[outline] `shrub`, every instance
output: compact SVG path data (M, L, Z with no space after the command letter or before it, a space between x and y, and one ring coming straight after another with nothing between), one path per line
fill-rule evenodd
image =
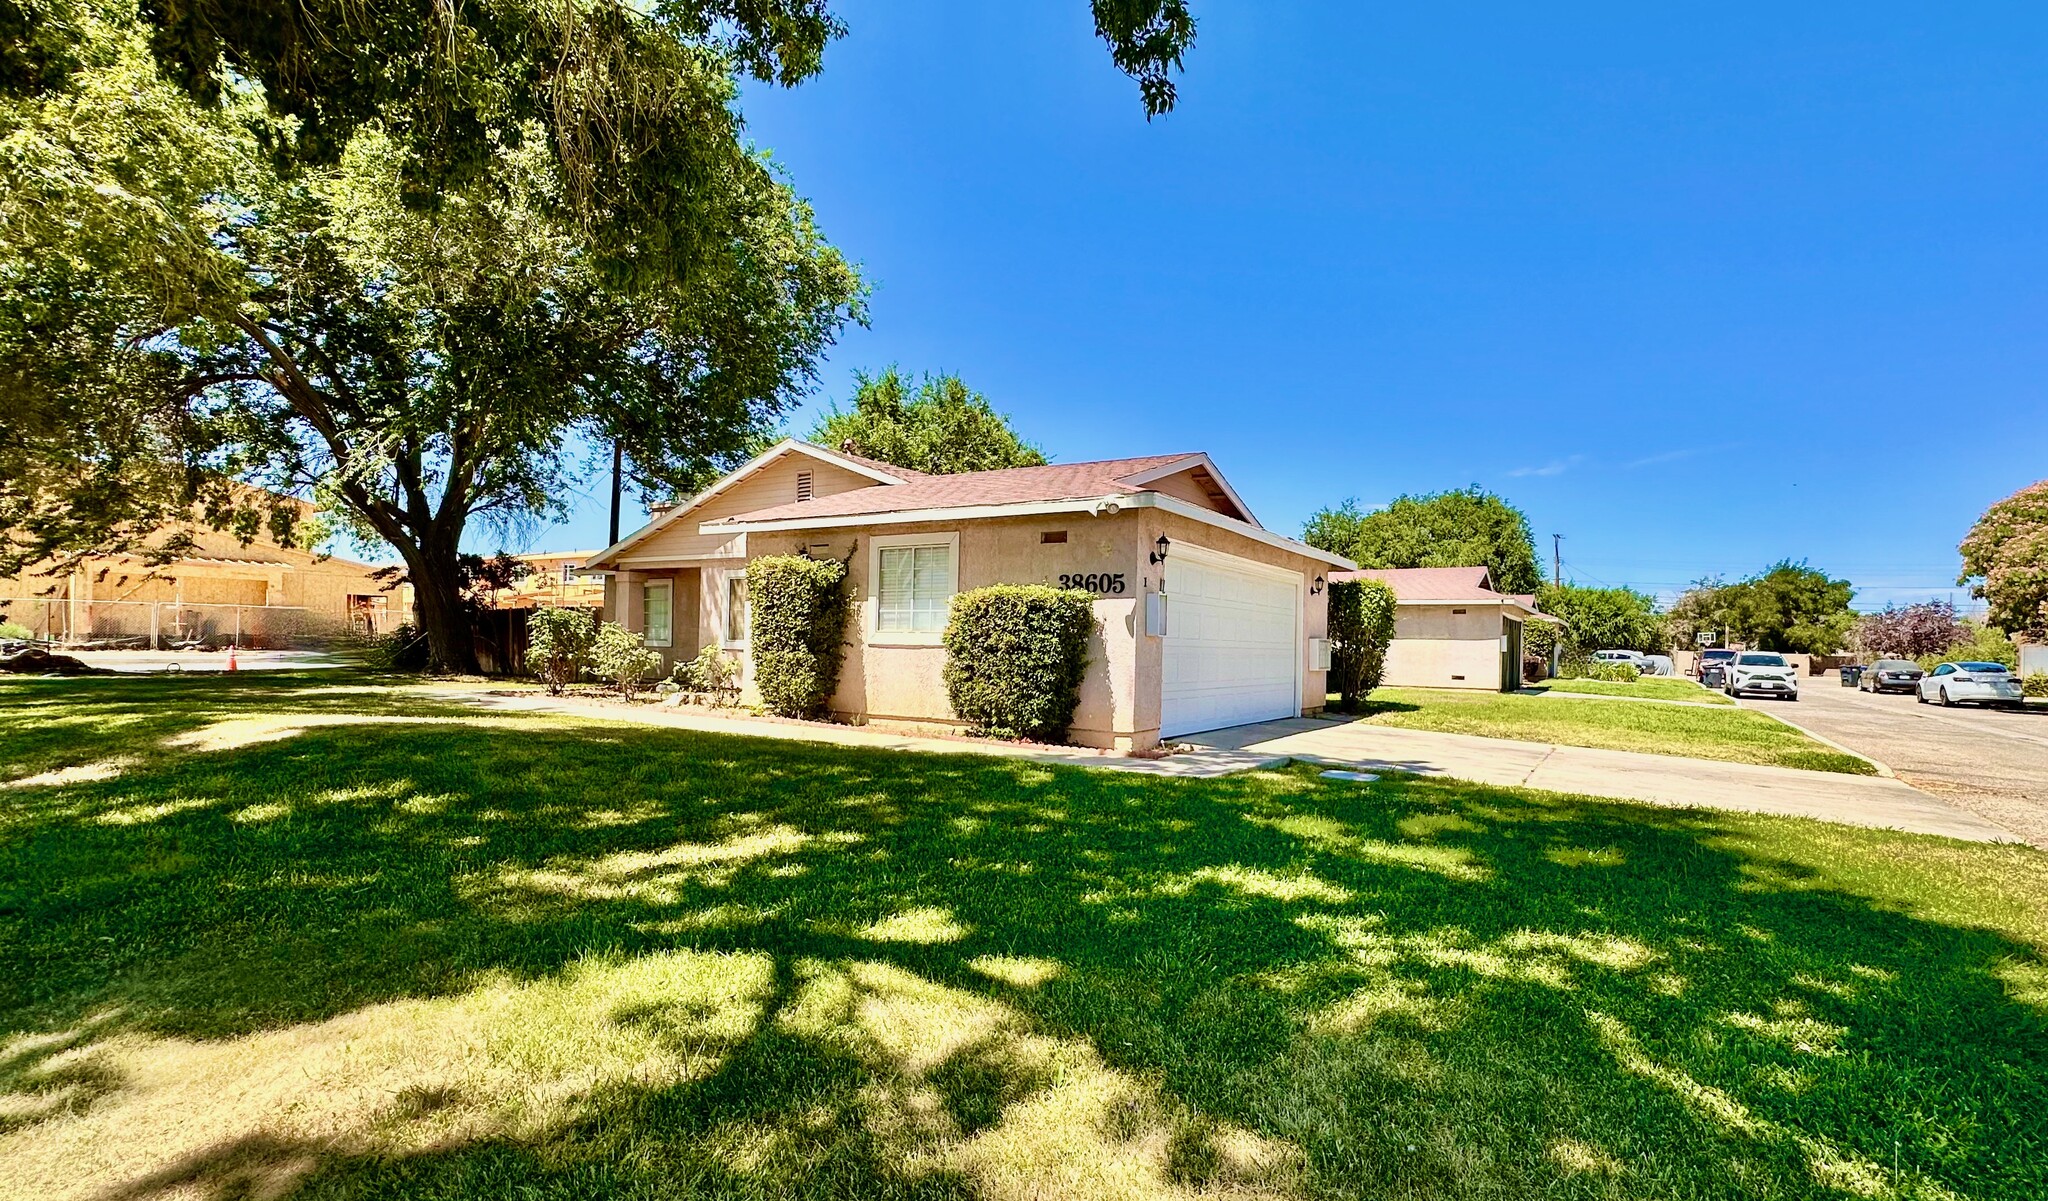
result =
M546 687L550 694L560 694L566 685L577 680L589 662L596 635L595 623L588 611L562 608L537 608L529 615L526 666Z
M1629 683L1636 682L1642 674L1636 666L1627 663L1595 661L1583 668L1583 674L1574 678L1580 678L1598 681Z
M594 674L615 684L623 698L631 702L644 681L660 672L664 660L658 653L646 647L643 636L613 622L604 622L598 628L590 650L589 661Z
M2033 672L2024 677L2022 682L2023 694L2028 697L2035 698L2048 698L2048 672Z
M1919 656L1916 661L1925 670L1930 671L1944 661L1979 661L2000 663L2009 669L2016 669L2018 661L2017 646L2007 635L1992 626L1965 619L1961 624L1964 636L1942 650Z
M1087 664L1087 641L1094 627L1093 593L1034 585L997 585L956 594L943 641L946 651L944 677L953 710L977 733L1047 742L1063 741L1078 706L1080 687Z
M706 695L717 705L729 705L736 700L740 663L716 646L705 646L694 660L677 662L663 690Z
M755 684L766 710L781 716L812 716L823 710L836 689L844 654L845 628L850 606L844 562L800 556L767 556L751 561L746 571L752 615L750 632Z
M1338 695L1337 709L1346 712L1355 712L1365 696L1380 685L1384 672L1385 655L1393 634L1397 601L1391 587L1378 580L1334 582L1328 585L1328 627L1331 644L1331 668L1328 687Z
M10 621L0 621L0 640L21 641L27 641L33 639L33 631L27 627Z

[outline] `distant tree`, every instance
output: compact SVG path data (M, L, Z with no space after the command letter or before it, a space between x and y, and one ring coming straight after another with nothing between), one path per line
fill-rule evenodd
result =
M1511 593L1533 593L1543 583L1527 516L1501 498L1474 485L1469 488L1419 496L1401 495L1385 508L1363 512L1354 499L1313 513L1304 531L1305 542L1351 559L1364 568L1487 566L1496 589Z
M1989 507L1960 545L1964 568L1959 583L1972 584L1972 594L1989 602L1988 622L2009 632L2048 639L2048 479L2025 488Z
M1655 599L1634 589L1544 585L1536 593L1540 609L1565 621L1563 644L1567 651L1590 652L1607 648L1661 653L1669 643L1664 619L1656 611Z
M1853 640L1862 650L1879 655L1908 659L1938 653L1968 638L1966 624L1958 618L1954 605L1946 600L1930 600L1906 606L1887 605L1882 611L1865 615L1856 623Z
M858 374L850 409L831 408L814 426L809 437L816 443L928 473L947 474L1046 464L1047 459L1039 449L1023 441L985 396L968 388L957 375L926 375L914 386L893 366L877 376Z
M1718 576L1708 576L1697 580L1680 595L1666 614L1667 630L1675 646L1684 647L1710 644L1725 638L1733 617L1728 605L1731 595L1725 582Z
M1833 579L1801 562L1787 560L1745 580L1716 588L1699 600L1722 618L1729 637L1759 649L1788 653L1831 654L1843 647L1858 620L1850 605L1854 587L1846 580Z

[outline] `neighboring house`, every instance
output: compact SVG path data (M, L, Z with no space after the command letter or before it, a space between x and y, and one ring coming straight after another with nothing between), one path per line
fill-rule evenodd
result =
M0 614L33 630L37 636L72 645L99 643L165 646L193 642L215 645L287 646L351 631L360 634L386 633L411 617L411 587L391 587L373 575L377 567L280 545L263 535L245 544L234 535L192 521L165 530L189 536L193 544L187 554L156 565L140 554L111 554L87 558L68 571L50 575L35 567L13 578L0 578ZM302 503L302 518L311 517L313 507Z
M950 475L929 475L788 439L591 559L584 569L609 573L605 609L674 663L715 645L745 659L749 634L745 566L752 557L796 553L846 560L854 604L844 668L831 708L847 720L955 727L941 673L950 598L958 591L999 583L1035 583L1092 590L1099 624L1070 737L1079 744L1142 751L1170 736L1319 710L1324 702L1325 572L1350 562L1263 529L1205 454L1183 454Z
M1385 659L1383 685L1512 691L1520 686L1524 623L1533 621L1562 625L1558 618L1538 611L1533 595L1505 594L1493 590L1487 567L1468 567L1359 570L1332 575L1333 580L1375 579L1385 583L1394 591L1397 603L1395 631Z
M513 557L528 566L530 573L512 588L498 591L493 596L492 607L506 609L546 607L600 608L604 601L605 579L602 574L586 572L583 566L600 552L590 550L521 554Z

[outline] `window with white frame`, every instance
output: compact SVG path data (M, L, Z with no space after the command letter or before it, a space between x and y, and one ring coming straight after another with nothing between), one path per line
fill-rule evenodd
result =
M647 645L653 647L667 647L672 644L673 622L673 581L648 581L643 587L644 637Z
M877 633L904 636L921 641L936 641L946 626L950 600L957 589L958 534L889 535L871 539L871 560L876 602L875 628Z
M748 641L749 621L747 576L740 571L725 576L725 607L723 641L728 645L743 645Z

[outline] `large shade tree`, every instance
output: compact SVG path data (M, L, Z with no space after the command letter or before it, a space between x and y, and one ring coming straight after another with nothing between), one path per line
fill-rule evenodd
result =
M814 442L924 472L946 474L1040 465L1048 462L1041 451L1023 440L983 394L973 391L956 375L926 376L915 384L892 366L878 375L858 374L852 402L845 408L834 406L818 420L809 435Z
M1843 647L1859 621L1850 604L1855 590L1847 580L1835 579L1805 563L1786 560L1733 584L1711 579L1698 582L1681 597L1672 612L1674 629L1683 637L1697 631L1769 651L1830 655Z
M2048 639L2048 479L2024 488L1988 508L1960 545L1964 568L1959 583L1971 584L1973 594L1989 602L1988 619L1992 625L2012 633Z
M417 612L439 667L474 667L460 600L460 542L473 520L527 520L559 512L586 444L620 441L642 474L684 485L750 445L758 430L809 387L813 363L860 301L857 275L815 232L809 211L741 138L727 63L712 50L667 43L663 105L640 131L628 194L666 238L653 247L606 239L580 206L594 202L545 130L530 121L438 189L431 206L412 203L414 148L386 122L355 122L331 164L304 158L282 167L275 149L303 133L251 83L229 81L214 103L200 103L164 77L141 29L113 15L89 18L66 87L9 103L0 161L0 351L12 352L0 384L29 420L1 454L45 469L0 485L0 518L10 518L12 558L100 545L193 498L217 516L260 494L204 482L241 481L325 499L347 526L396 548L415 587Z
M1508 593L1532 594L1543 581L1527 517L1504 499L1476 486L1420 496L1402 495L1383 508L1366 512L1353 499L1312 514L1303 539L1316 547L1342 555L1367 568L1486 566L1496 588Z

